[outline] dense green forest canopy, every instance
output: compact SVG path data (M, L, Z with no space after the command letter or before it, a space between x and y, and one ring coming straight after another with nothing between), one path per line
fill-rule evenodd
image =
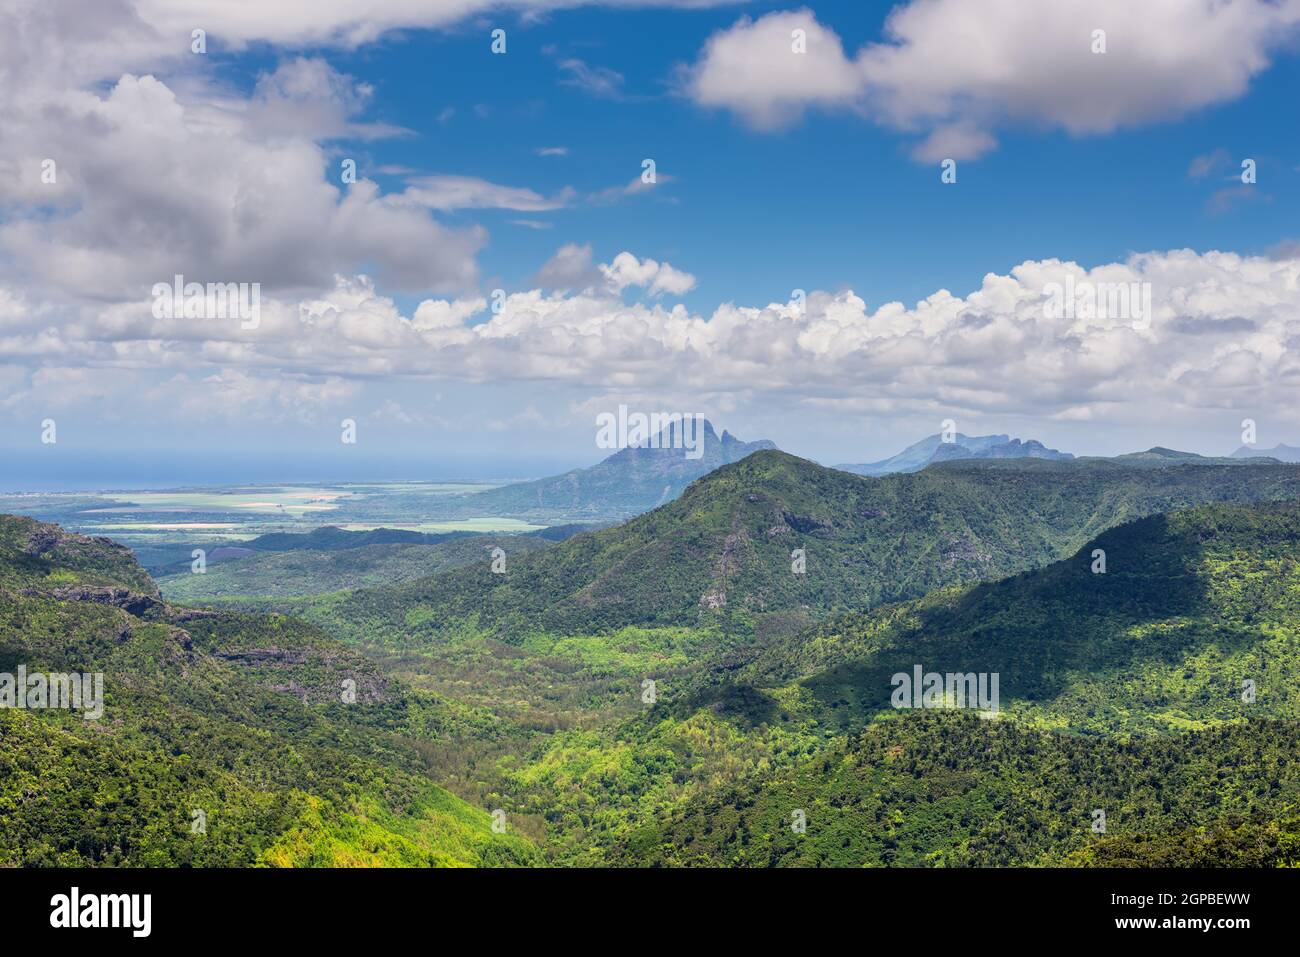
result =
M951 463L884 479L864 479L763 451L694 483L679 500L622 525L507 552L504 571L494 573L473 536L435 542L369 541L345 547L267 549L265 561L311 558L326 569L360 568L380 549L471 549L467 564L410 583L322 594L267 595L268 569L212 582L213 600L246 599L256 613L182 604L175 586L161 593L124 547L23 518L0 517L0 671L103 672L106 712L96 721L68 711L0 709L0 864L193 865L685 865L810 866L1073 865L1296 865L1300 837L1296 731L1300 710L1300 507L1295 466L1130 468L1110 462ZM891 707L890 676L914 668L999 675L998 714ZM805 549L805 573L792 569L793 549Z
M513 834L493 832L488 811L468 804L431 782L417 740L437 737L476 717L428 695L412 693L379 673L373 664L310 626L278 616L246 616L181 608L165 603L128 551L105 540L72 535L34 521L0 516L0 672L103 673L106 709L98 721L72 711L0 709L0 865L414 865L523 864L538 860L533 845ZM344 682L352 682L354 702L343 701Z

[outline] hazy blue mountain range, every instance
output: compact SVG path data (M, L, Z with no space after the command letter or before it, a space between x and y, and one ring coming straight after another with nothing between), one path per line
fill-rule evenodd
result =
M1110 461L1119 462L1132 467L1151 467L1162 468L1183 465L1244 465L1277 464L1280 460L1261 455L1248 458L1240 457L1214 457L1157 446L1141 452L1127 453L1112 457Z
M776 448L770 440L744 442L724 430L719 437L711 422L704 420L701 453L693 458L687 455L671 426L659 434L658 448L648 445L622 448L594 466L570 470L562 475L518 483L468 496L457 501L456 506L469 508L473 513L517 516L540 515L582 520L598 520L636 515L675 499L694 480L760 450Z
M1300 447L1279 444L1270 449L1260 449L1243 446L1232 453L1232 458L1270 458L1285 462L1300 462Z
M835 467L841 470L868 476L877 476L900 472L917 471L937 462L959 459L985 459L1038 458L1060 460L1073 459L1071 454L1048 448L1038 441L1014 439L1005 434L970 436L958 433L952 442L943 441L941 434L936 433L917 442L895 455L877 462L861 464L844 464Z

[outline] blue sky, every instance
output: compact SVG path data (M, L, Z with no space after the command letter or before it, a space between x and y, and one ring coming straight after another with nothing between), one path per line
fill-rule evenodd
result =
M739 17L795 8L786 3L749 3L702 10L560 10L536 22L514 14L476 19L444 32L408 31L355 51L315 50L339 69L376 87L371 119L412 130L411 136L371 143L344 140L333 146L380 182L397 189L400 178L379 173L383 166L475 176L551 195L567 186L593 192L632 179L648 156L673 180L661 197L615 206L585 206L541 215L501 211L461 218L488 224L493 237L482 258L486 280L522 288L562 241L592 242L598 255L614 256L635 236L638 252L690 267L701 281L682 301L705 310L722 301L782 301L793 288L853 288L870 301L916 300L943 286L961 294L977 286L984 274L1048 255L1091 265L1123 259L1129 252L1186 247L1260 253L1298 233L1300 127L1282 120L1300 83L1300 59L1283 57L1241 99L1185 117L1104 136L1072 136L1062 131L1012 130L994 153L959 169L958 189L942 189L937 166L908 158L909 137L850 116L813 112L793 128L776 133L756 132L723 111L701 108L677 93L677 68L694 61L706 39ZM1218 149L1258 159L1263 198L1220 213L1210 210L1210 196L1236 179L1234 168L1198 181L1186 176L1192 159ZM891 3L817 3L816 15L852 48L878 41ZM621 75L618 99L589 92L557 65L571 59ZM246 89L276 62L274 50L231 57ZM507 29L507 55L489 55L490 30ZM520 218L550 224L549 231L509 225ZM539 157L536 149L564 146L570 155Z
M12 173L0 194L0 441L22 483L140 457L212 474L201 462L247 462L251 478L341 476L352 459L372 477L537 473L596 460L594 414L617 405L707 413L719 426L828 463L879 459L954 418L964 433L1007 432L1080 453L1110 454L1163 443L1221 455L1238 446L1244 417L1260 422L1260 445L1297 441L1300 142L1292 104L1300 79L1297 0L1061 2L1030 15L1009 0L790 4L764 3L330 2L309 13L207 1L23 2L4 15L27 46L9 49L0 151ZM253 331L151 318L148 289L179 271L201 280L260 282L267 320ZM1052 324L1041 316L1042 289L1065 276L1149 283L1156 321ZM59 421L61 466L37 441L44 419ZM359 420L364 440L352 451L337 447L341 418ZM791 60L790 27L806 28L807 52ZM207 53L187 50L194 26L207 25ZM660 181L630 191L650 157ZM956 158L957 183L941 183L939 159ZM340 183L342 160L355 159L359 184ZM39 179L48 156L59 159L58 183ZM491 53L491 31L506 30L506 55ZM790 311L793 289L809 293L805 312ZM1255 161L1257 182L1241 183L1242 160ZM509 297L500 315L488 308L495 289ZM1104 27L1107 52L1088 50Z

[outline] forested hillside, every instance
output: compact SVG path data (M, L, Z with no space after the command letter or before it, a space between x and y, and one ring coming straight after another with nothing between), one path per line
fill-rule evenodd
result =
M478 721L487 725L474 730L491 735L491 722L433 696L409 692L378 672L373 665L311 627L282 617L242 616L180 608L164 602L127 550L101 539L82 538L34 521L0 516L0 671L104 673L104 711L95 721L76 711L0 709L0 865L414 865L524 864L538 859L530 843L514 835L493 833L487 810L468 805L429 780L419 742L449 737ZM343 700L350 686L355 704Z
M366 618L343 644L295 617L183 608L165 601L124 549L24 519L0 519L0 670L104 671L108 690L102 720L56 711L0 710L0 841L5 863L776 865L1291 865L1300 863L1300 737L1300 502L1202 505L1116 524L1052 561L1046 521L1036 527L1044 561L1002 579L949 585L908 600L847 612L810 606L739 619L718 608L688 624L544 627L493 633L474 618L442 620L429 604L405 605L379 641L365 641ZM626 547L630 564L671 548L782 511L821 520L806 530L857 530L864 507L909 514L930 540L917 575L962 575L935 553L936 528L959 527L1005 543L1013 539L996 518L1019 495L1027 515L1063 517L1098 501L1108 517L1176 499L1284 496L1294 479L1288 466L1236 468L1229 483L1201 468L1081 470L1102 487L1069 481L1077 462L984 470L983 511L975 478L956 465L886 480L859 479L766 453L757 470L726 469L646 519L507 559L507 571L563 552L576 570ZM997 713L892 707L892 676L913 670L998 675ZM327 597L338 610L413 586ZM506 811L507 833L492 833L488 810ZM205 812L206 834L190 833L194 811ZM1108 522L1096 508L1073 526ZM951 507L939 492L956 494L970 514Z
M762 774L673 808L618 838L608 861L623 865L830 866L1003 866L1007 865L1172 866L1300 866L1300 732L1294 722L1260 722L1128 742L1041 732L1006 721L986 721L969 714L917 714L877 724L795 768ZM1105 832L1094 832L1095 811L1105 812ZM802 833L793 828L796 810L807 825Z
M943 672L999 672L1003 711L1050 726L1098 732L1179 730L1261 715L1300 720L1300 504L1270 503L1253 506L1206 506L1138 520L1103 533L1070 558L1038 570L994 582L937 591L917 600L827 621L799 641L770 646L741 674L760 685L797 677L808 704L826 722L861 721L889 706L889 676L919 663ZM1246 707L1239 697L1244 679L1255 681L1257 701Z
M500 575L485 562L387 588L369 589L289 607L341 637L369 644L419 644L471 629L511 641L536 633L591 634L629 626L694 626L718 624L745 631L794 627L836 611L857 610L922 595L933 589L994 578L1036 568L1071 554L1100 532L1134 518L1203 503L1278 500L1300 497L1300 469L1296 466L1129 468L1107 461L1075 462L1021 460L994 468L958 462L878 479L854 476L776 451L761 451L692 483L680 499L618 526L575 536L540 554L512 556ZM796 573L796 550L802 550L802 573Z
M1296 864L1300 846L1300 785L1294 759L1300 736L1300 504L1208 507L1133 522L1100 536L1069 560L999 582L958 588L827 624L796 641L774 640L752 662L663 682L661 703L614 727L558 735L510 779L551 822L551 845L566 861L629 864L1005 865L1010 864ZM999 673L1002 697L997 715L891 707L891 674L920 664L926 671ZM1107 572L1091 571L1097 548L1107 552ZM1107 813L1105 833L1090 829L1096 808ZM795 810L807 817L805 834L790 828Z

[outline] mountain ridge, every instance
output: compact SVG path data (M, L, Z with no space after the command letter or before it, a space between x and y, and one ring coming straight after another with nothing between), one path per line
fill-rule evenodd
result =
M966 459L1038 458L1067 461L1075 456L1048 448L1043 443L1032 439L1025 441L1002 434L972 436L956 433L951 441L944 439L942 433L936 433L914 443L895 455L877 462L858 464L841 464L834 467L840 470L862 475L873 476L920 470L936 462Z
M335 632L359 641L420 642L467 625L509 637L538 630L574 634L632 625L696 625L719 617L751 626L773 612L815 618L837 609L860 608L918 596L934 588L1025 571L1064 557L1107 528L1136 517L1211 501L1250 501L1300 497L1300 467L1264 464L1243 472L1211 465L1153 470L1111 463L1029 461L1032 467L983 469L960 460L917 472L869 478L827 468L779 451L766 449L694 481L677 500L614 527L577 535L534 555L510 556L501 574L483 562L388 588L367 589L294 609ZM805 572L794 572L795 549L804 549Z
M0 674L100 674L103 714L45 706L0 708L0 866L456 866L536 863L536 849L522 838L494 833L489 814L434 784L412 736L439 737L470 717L433 696L413 694L353 651L308 624L277 616L245 616L166 603L127 549L106 539L85 537L27 518L0 515Z
M1211 504L1142 518L1107 530L1061 562L1000 580L937 590L919 599L830 620L797 641L769 644L754 661L701 688L671 714L686 727L722 712L764 729L832 728L843 735L808 758L750 770L717 789L704 791L598 838L614 865L797 866L1152 866L1294 866L1300 862L1300 777L1293 759L1300 737L1300 501L1240 505ZM940 673L997 673L1002 697L996 719L963 707L898 708L890 675L919 666ZM617 740L654 740L654 723L621 728ZM1091 831L1095 808L1105 808L1110 825L1103 840ZM806 835L789 828L792 808L806 812ZM1105 573L1094 570L1099 548L1109 560Z
M552 516L559 512L566 520L606 520L612 516L627 517L653 508L677 497L691 481L757 451L777 448L770 440L743 442L724 429L720 437L707 418L700 425L701 456L689 458L678 433L679 425L670 424L649 443L621 448L594 466L574 469L559 475L505 486L457 499L457 504L487 514L529 515L543 511Z

